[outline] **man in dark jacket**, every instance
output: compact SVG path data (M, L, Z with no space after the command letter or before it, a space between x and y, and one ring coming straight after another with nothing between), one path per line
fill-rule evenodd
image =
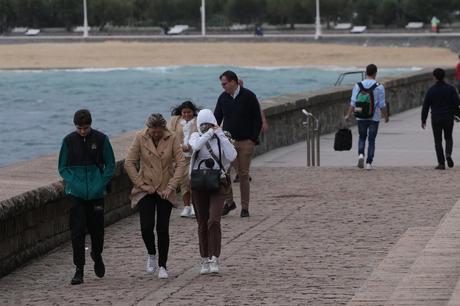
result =
M249 172L251 159L254 151L255 146L258 142L259 135L262 125L262 117L259 102L255 94L251 91L239 85L237 75L232 71L225 71L219 78L224 91L219 97L214 112L217 122L220 126L223 120L223 130L230 132L235 142L235 148L237 152L237 158L234 163L234 166L237 170L240 182L241 203L242 209L240 215L242 217L249 217L249 205L250 191ZM230 195L231 201L227 201L224 207L223 215L227 215L230 210L237 208L231 193Z
M63 141L59 156L58 170L65 183L65 192L71 203L69 219L73 252L73 260L77 270L71 281L72 285L83 283L83 279L85 260L85 236L87 227L91 238L91 256L94 261L94 270L96 275L101 278L105 275L105 268L102 258L104 235L104 199L106 187L114 174L115 166L114 154L108 138L105 134L91 128L92 119L89 110L82 109L77 111L74 116L75 131L67 135Z
M452 134L454 122L454 116L458 114L460 101L457 93L454 87L444 82L445 72L442 68L436 68L433 72L433 77L436 82L426 93L422 109L421 118L422 123L421 126L425 130L427 117L430 107L431 109L431 119L438 165L435 169L444 170L446 161L449 168L453 168L454 164L451 156L453 147L453 141ZM446 143L445 154L444 153L442 142L442 135L443 131Z

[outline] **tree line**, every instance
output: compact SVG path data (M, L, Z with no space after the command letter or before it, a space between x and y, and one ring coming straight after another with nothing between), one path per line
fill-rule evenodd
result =
M388 27L404 26L409 21L429 22L432 16L437 16L445 24L459 19L460 0L320 0L321 18L323 23L330 25L337 22L348 22L356 24L372 26L376 24ZM185 24L200 27L200 12L201 0L87 0L89 25L103 29L106 25L123 26L160 26L178 24ZM207 26L227 26L234 23L247 24L282 24L313 23L315 19L315 0L206 0L206 7ZM0 0L0 31L4 32L15 27L64 27L69 30L83 23L83 0Z

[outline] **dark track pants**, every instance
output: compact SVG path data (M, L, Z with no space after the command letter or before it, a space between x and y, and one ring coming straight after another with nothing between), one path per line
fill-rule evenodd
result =
M73 252L73 261L76 267L83 267L85 264L85 244L86 228L91 238L91 252L95 255L101 254L103 250L104 236L104 199L88 200L84 200L71 196L70 195L71 206L70 210L69 223L70 227Z

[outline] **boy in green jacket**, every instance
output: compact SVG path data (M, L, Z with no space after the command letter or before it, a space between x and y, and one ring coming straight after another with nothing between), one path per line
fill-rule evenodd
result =
M104 199L106 188L114 173L115 167L115 159L112 147L107 136L100 132L91 128L92 119L89 110L81 109L76 112L74 116L75 131L67 135L63 141L59 156L58 169L65 182L65 192L71 203L69 220L73 252L73 260L77 270L71 281L72 285L83 283L83 279L85 260L85 236L87 227L91 238L91 256L94 261L94 270L97 277L102 278L105 274L105 268L101 254L103 250L104 232Z

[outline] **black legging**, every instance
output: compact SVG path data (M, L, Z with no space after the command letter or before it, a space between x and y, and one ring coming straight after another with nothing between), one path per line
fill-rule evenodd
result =
M150 194L142 198L139 202L139 209L140 221L142 237L149 254L156 255L154 230L155 226L155 209L157 212L157 217L156 228L158 239L158 266L166 268L166 264L168 256L169 246L169 222L172 208L172 204L167 200L162 199L157 193L153 194Z

